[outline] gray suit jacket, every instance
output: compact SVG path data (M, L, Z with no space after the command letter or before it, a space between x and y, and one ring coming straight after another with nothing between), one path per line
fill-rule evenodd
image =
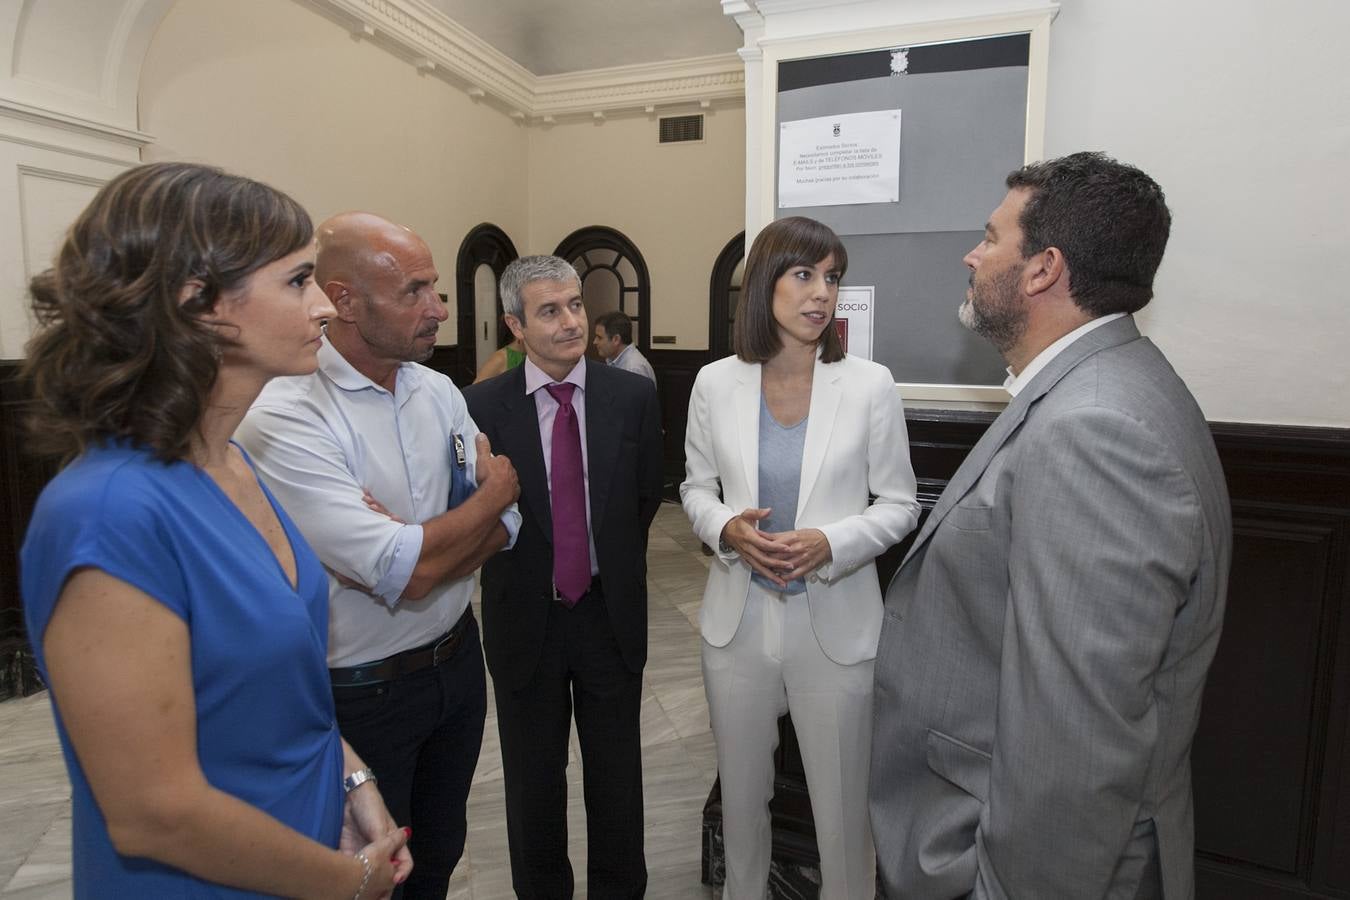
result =
M1231 518L1224 479L1206 421L1184 384L1128 316L1083 335L1050 362L1003 411L953 477L888 590L876 672L870 806L879 864L889 897L934 900L964 896L1026 900L1157 897L1184 900L1193 894L1193 836L1189 752L1206 674L1219 640L1231 550Z

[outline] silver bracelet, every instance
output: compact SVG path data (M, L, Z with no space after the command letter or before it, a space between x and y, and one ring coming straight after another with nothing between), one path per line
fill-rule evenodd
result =
M364 851L359 851L355 854L355 858L360 861L363 867L363 878L358 888L353 897L353 900L361 900L361 899L373 873L373 865L367 856Z
M358 787L367 782L373 782L377 781L372 769L368 767L355 771L344 778L343 785L345 793L350 793Z

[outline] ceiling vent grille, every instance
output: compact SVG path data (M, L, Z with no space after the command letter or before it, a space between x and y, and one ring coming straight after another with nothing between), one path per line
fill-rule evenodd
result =
M703 138L703 131L704 117L700 114L682 116L662 117L659 121L659 143L694 142L701 142Z

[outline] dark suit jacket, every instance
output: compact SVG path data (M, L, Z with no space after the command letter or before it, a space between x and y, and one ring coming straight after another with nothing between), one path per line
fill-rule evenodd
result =
M646 661L647 620L646 555L648 529L662 498L662 443L655 386L645 378L587 360L585 402L587 458L592 529L604 602L625 666L638 673ZM528 682L537 662L552 599L552 530L549 491L535 402L525 391L524 365L464 390L473 420L490 441L494 452L508 456L517 470L521 490L519 505L523 522L514 548L496 555L482 567L483 639L487 662L494 680L516 689Z

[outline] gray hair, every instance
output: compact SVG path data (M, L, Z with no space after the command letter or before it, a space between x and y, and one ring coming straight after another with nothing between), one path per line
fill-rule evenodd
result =
M499 283L499 290L504 312L524 322L524 315L521 291L528 284L538 281L574 282L580 287L580 279L574 267L564 259L550 255L533 255L521 257L511 262L502 273Z

